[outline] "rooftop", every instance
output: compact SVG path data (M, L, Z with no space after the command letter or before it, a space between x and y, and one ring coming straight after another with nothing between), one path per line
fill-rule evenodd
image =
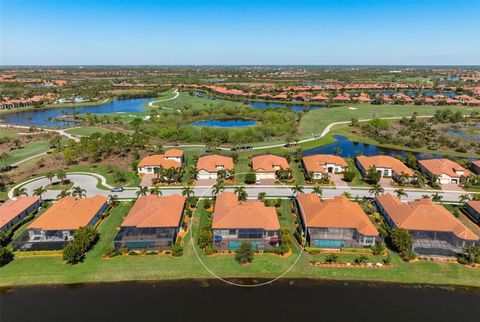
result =
M440 175L445 174L451 177L458 177L462 175L456 173L456 171L464 172L465 177L471 173L469 171L455 162L445 158L441 159L434 159L420 160L419 163L426 169L431 173L435 175Z
M227 170L232 170L234 166L233 163L233 158L225 156L219 155L206 155L199 157L199 158L196 166L197 170L204 170L210 172L216 172L217 170L217 166L222 166Z
M16 217L34 204L39 201L39 197L35 196L28 196L24 197L20 197L15 200L9 200L4 203L0 205L0 227L2 227L11 221Z
M378 168L386 168L390 169L399 175L403 173L407 174L409 176L415 176L414 172L399 160L393 157L389 156L382 155L366 157L368 156L356 156L357 161L367 170L373 167Z
M320 172L324 173L326 171L324 167L328 164L334 164L343 167L348 167L346 161L342 158L338 156L332 155L328 155L318 154L316 155L307 156L303 157L303 162L307 171L310 172Z
M272 172L276 171L275 167L280 167L283 169L289 169L289 165L286 158L279 156L271 154L263 154L265 155L260 155L252 157L252 170L259 172Z

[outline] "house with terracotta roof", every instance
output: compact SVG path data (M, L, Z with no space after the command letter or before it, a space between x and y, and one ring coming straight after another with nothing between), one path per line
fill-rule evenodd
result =
M182 222L186 198L178 194L168 196L164 196L150 195L138 198L121 224L120 229L114 240L114 245L117 250L125 248L131 250L143 249L148 250L161 250L170 249L175 242L177 236Z
M472 164L471 168L474 173L476 174L480 174L480 160L475 160L477 161L473 161Z
M472 220L474 220L479 226L480 224L480 201L478 200L471 200L465 204L465 210L466 212Z
M27 228L26 232L14 241L14 249L27 250L47 250L62 249L73 237L75 232L82 227L91 226L96 224L107 207L107 198L100 195L81 199L76 199L70 196L65 197L56 202L40 216L33 221Z
M219 171L224 170L230 173L234 169L234 165L233 158L225 156L213 154L214 155L206 155L199 157L198 162L197 160L196 168L198 171L197 179L201 180L204 179L217 179Z
M137 168L139 174L154 174L155 169L161 168L165 169L172 168L178 169L182 167L183 161L183 151L176 149L171 149L162 154L158 154L145 157L138 163Z
M250 242L254 250L277 247L281 241L280 228L280 224L274 207L266 207L263 202L257 200L239 201L238 197L232 192L224 192L216 197L215 207L212 220L212 230L214 238L214 247L220 250L237 250L242 242Z
M276 172L281 169L290 169L289 163L285 157L275 155L271 154L262 154L264 155L259 155L252 157L252 169L256 174L256 179L258 180L271 179L276 180Z
M479 245L479 237L476 235L451 213L444 207L435 203L429 198L403 203L399 198L390 194L376 196L375 201L380 212L385 218L388 225L394 228L401 228L409 231L413 240L413 251L420 256L429 256L456 257L466 245Z
M39 197L35 196L27 196L23 197L20 197L15 200L8 200L4 203L0 205L0 231L6 231L29 215L30 214L38 209L40 205Z
M312 179L321 179L325 174L329 174L342 173L348 171L348 165L344 159L338 156L332 155L317 154L317 155L304 156L302 159L303 166L306 172L312 174Z
M379 233L374 225L370 220L358 203L349 200L343 196L338 196L333 199L327 200L321 200L317 194L300 194L296 197L299 212L303 222L307 229L307 237L311 247L328 248L355 248L368 247L380 241Z
M372 156L369 157L361 155L356 157L355 162L364 177L366 175L369 169L374 168L381 174L381 177L390 177L398 181L402 175L410 182L414 181L417 178L414 172L399 160L393 157L384 155Z
M432 179L434 175L438 177L438 184L460 184L464 182L471 174L471 172L455 162L445 158L440 159L431 159L421 160L418 162L420 171L426 175L430 179Z

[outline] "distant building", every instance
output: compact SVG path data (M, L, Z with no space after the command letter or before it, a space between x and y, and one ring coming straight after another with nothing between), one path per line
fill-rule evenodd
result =
M29 215L31 213L37 210L40 204L39 197L33 196L28 196L24 197L20 197L15 200L9 200L4 203L0 205L0 231L6 231Z
M330 200L320 200L319 196L314 194L301 194L297 196L298 209L304 223L308 230L308 238L311 247L328 248L353 248L368 247L380 241L379 233L373 224L358 203L349 200L343 196L338 196Z
M377 196L375 201L379 209L389 226L396 228L402 228L408 230L412 236L413 240L413 250L417 255L422 256L456 257L466 245L478 245L479 237L477 236L446 209L442 206L435 203L429 198L422 199L406 203L402 203L400 199L390 194Z
M216 199L212 222L212 230L214 238L214 247L221 250L237 250L242 242L250 242L255 250L276 247L280 242L280 224L274 207L266 207L263 202L257 200L247 201L239 201L237 196L232 192L222 192Z
M164 169L173 168L177 169L182 167L183 161L183 150L171 149L162 154L153 155L145 157L141 160L137 166L138 174L154 174L155 169L162 168Z
M96 224L100 217L107 207L107 198L103 196L98 195L87 198L79 199L69 196L63 198L56 202L40 216L36 219L27 227L27 231L14 241L14 249L27 250L47 250L62 249L69 241L73 239L74 233L80 228L87 226L92 226Z
M206 155L199 157L196 167L198 171L197 179L201 180L210 179L217 179L219 171L224 170L228 172L232 171L234 167L233 158L225 156L219 155Z
M114 245L117 250L125 248L131 250L141 249L150 250L162 250L169 249L174 244L180 228L185 207L186 197L177 194L169 196L161 196L151 195L137 198L135 203L121 224L120 230L114 241Z

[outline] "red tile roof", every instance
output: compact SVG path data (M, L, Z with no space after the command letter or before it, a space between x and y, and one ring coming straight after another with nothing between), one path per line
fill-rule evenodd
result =
M260 155L252 157L252 169L257 172L274 172L276 171L275 167L280 167L283 169L288 169L290 168L286 158L279 156L271 154L263 154L265 155Z
M183 151L174 149L171 150L167 150L164 154L153 155L145 157L141 160L137 166L139 168L149 166L160 166L166 169L171 168L180 168L182 164L175 160L170 160L166 158L173 157L183 157Z
M33 196L27 196L25 197L20 197L15 200L9 200L4 203L0 205L0 228L11 222L13 219L39 201L39 197Z
M464 176L468 176L472 173L466 169L455 162L445 158L440 159L434 159L420 160L419 163L429 172L435 175L440 175L445 174L451 177L461 177L462 175L456 173L455 171L464 171Z
M222 166L226 170L232 170L234 166L233 162L233 158L225 156L219 155L204 155L206 156L201 156L198 160L196 166L197 170L204 170L210 172L217 172L217 166Z
M390 156L386 156L381 155L377 156L369 156L371 157L363 156L357 156L356 158L359 163L367 170L372 167L379 168L385 168L392 169L395 173L399 175L404 173L410 176L415 176L415 173L409 168L399 160Z
M327 171L324 167L328 164L334 164L340 166L344 168L348 167L348 166L345 160L339 156L318 154L319 155L303 156L303 162L307 171L310 172L316 172L324 173Z

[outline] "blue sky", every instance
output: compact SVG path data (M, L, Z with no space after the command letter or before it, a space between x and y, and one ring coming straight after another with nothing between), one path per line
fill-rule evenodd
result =
M411 0L269 1L180 1L149 1L21 0L0 0L0 65L31 64L57 65L124 64L418 64L480 64L480 0Z

